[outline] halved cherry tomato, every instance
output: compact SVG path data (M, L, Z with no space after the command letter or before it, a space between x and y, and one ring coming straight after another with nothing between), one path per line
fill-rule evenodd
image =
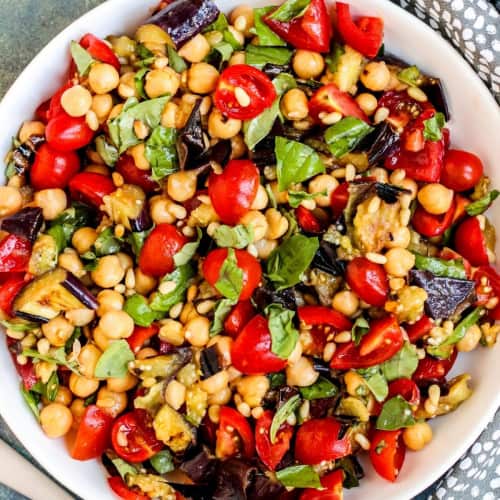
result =
M62 94L68 89L72 87L73 83L71 81L67 81L63 86L58 89L50 99L48 108L46 116L47 118L47 122L61 114L66 114L62 106L61 101Z
M382 19L378 17L371 17L365 16L361 17L354 23L350 13L350 6L342 2L336 2L337 20L337 27L340 34L345 43L369 58L373 58L378 54L383 42L383 34L384 24Z
M319 117L320 113L327 113L338 112L345 116L352 116L368 122L368 118L351 95L346 92L341 91L335 84L330 83L320 88L314 93L309 102L309 115L316 121L320 121Z
M455 210L452 222L453 224L462 219L467 215L466 208L471 202L468 198L457 193L456 193L454 198L455 206Z
M255 164L248 160L231 160L226 166L221 174L211 173L208 183L208 193L213 206L218 215L224 223L232 225L237 224L241 218L248 212L256 196L259 184L259 172Z
M406 91L396 91L392 90L390 91L384 92L378 103L378 108L383 107L389 109L389 115L386 120L396 129L404 129L409 122L413 119L416 113L420 113L422 110L422 105L410 97Z
M455 232L454 243L456 250L474 266L485 266L489 265L489 260L485 236L481 228L478 216L466 218L458 227Z
M36 153L34 162L30 171L30 181L35 190L58 188L62 189L66 188L70 180L78 171L80 167L80 160L77 154L72 151L68 151L64 152L53 149L49 144L46 143L41 145Z
M260 264L258 260L245 250L234 250L238 267L243 271L243 286L238 300L245 300L249 299L260 282L262 277L262 272ZM210 285L216 287L216 284L219 279L220 271L228 255L228 248L220 248L210 252L203 263L202 270L204 276Z
M9 234L0 241L0 273L14 273L27 271L28 266L31 255L31 244L29 240L14 234Z
M387 399L390 399L398 395L402 396L411 406L416 407L420 404L421 395L418 387L413 380L406 378L402 378L392 381L389 385L389 390L388 394Z
M332 211L333 217L336 219L341 216L348 203L349 197L349 182L343 182L331 193L330 204Z
M89 405L86 409L78 428L76 436L71 448L70 453L71 457L77 460L88 460L100 457L109 446L113 421L113 417L106 412L95 405Z
M129 338L126 339L132 351L136 353L140 350L147 340L154 336L158 333L159 327L155 324L150 325L152 326L146 327L138 326L136 325L132 334Z
M70 180L69 185L70 192L72 199L88 203L96 207L100 207L103 203L103 197L112 193L117 189L110 178L102 174L91 172L81 172L77 174Z
M136 463L142 462L150 458L164 447L163 443L157 439L152 423L152 419L147 411L142 409L136 409L131 412L125 414L121 416L114 422L111 435L113 448L120 457L129 462ZM126 441L126 445L122 444Z
M448 359L438 359L427 356L419 361L416 371L413 373L412 378L417 384L436 382L442 382L453 366L457 356L457 351L453 349L452 353Z
M299 307L297 312L299 319L307 325L314 326L328 326L339 331L346 330L350 330L352 325L351 321L345 316L337 311L325 306L317 306L309 305Z
M156 226L146 239L139 255L139 267L144 274L156 277L161 277L168 273L172 272L175 266L173 258L189 240L174 226L165 222Z
M151 170L144 170L137 168L132 157L125 154L120 157L116 165L116 171L123 176L125 183L138 185L148 194L149 194L159 189L159 184L151 178Z
M274 471L276 467L281 461L283 457L290 447L290 442L293 435L293 427L285 423L280 428L276 436L275 444L270 442L270 428L274 416L272 411L267 410L263 414L256 422L255 433L256 450L259 457L267 468Z
M12 316L12 305L16 296L21 290L30 280L29 275L25 278L23 274L17 275L14 273L8 273L8 275L13 275L10 277L0 285L0 311L3 311L8 317Z
M262 315L257 315L246 325L233 343L231 349L231 357L233 366L242 373L247 374L257 374L278 372L284 369L286 365L286 360L280 358L271 351L271 337L268 325L268 321Z
M431 214L424 209L420 204L418 204L411 221L413 228L422 235L429 238L442 235L452 224L456 208L456 203L454 199L450 208L445 214L439 215Z
M380 476L389 481L393 482L397 479L404 461L406 450L402 437L402 429L393 431L376 430L373 434L369 454L370 459L375 470Z
M41 103L37 108L35 112L35 118L45 124L47 124L49 117L48 119L48 115L50 104L50 99Z
M226 458L239 454L248 459L252 457L255 449L255 445L253 433L249 423L243 415L233 408L226 406L222 406L220 410L219 419L219 425L216 434L216 456L219 458Z
M224 322L224 332L235 339L244 327L252 318L255 314L254 308L250 300L244 300L238 302L233 308L227 317Z
M348 455L352 452L350 439L348 435L340 438L341 425L334 417L325 417L327 418L313 419L309 420L302 424L297 431L294 451L296 460L301 464L312 465L316 465L323 461L328 461L337 459Z
M475 155L469 152L461 150L451 149L446 152L444 159L444 165L440 182L449 188L459 192L466 191L473 188L479 181L483 174L484 169L481 160Z
M125 500L149 500L150 497L141 493L139 493L127 487L123 479L119 476L108 477L108 483L110 487L116 495Z
M412 324L405 325L405 329L408 335L410 342L414 343L416 342L430 332L430 331L434 326L433 320L424 314L419 320Z
M302 206L300 206L295 209L295 214L299 227L304 231L308 233L317 234L322 232L325 228L323 223L316 216L312 211Z
M115 67L115 69L119 71L121 66L118 58L110 47L102 40L92 34L88 33L82 37L79 43L85 49L86 49L93 58L104 63L109 64Z
M363 338L360 346L356 346L355 342L351 342L338 346L330 363L330 368L343 370L352 369L365 368L379 364L391 358L402 348L404 341L402 332L395 317L391 315L384 318L372 320L370 324L370 330ZM363 355L360 353L362 348L367 354Z
M45 133L47 141L53 148L62 151L74 151L88 145L92 140L94 136L94 131L90 129L86 122L85 117L72 117L65 113L60 113L49 121L46 128Z
M266 74L254 67L244 64L237 64L229 67L223 71L219 78L214 98L215 106L227 117L243 120L248 120L254 118L259 115L273 104L276 98L276 91L270 79ZM237 88L241 89L246 92L250 99L250 103L246 106L242 106L236 96L235 92Z
M344 472L340 469L338 469L324 476L320 479L321 485L325 489L321 490L310 488L305 489L300 495L299 500L343 500L343 488Z
M28 358L27 362L24 364L20 364L17 359L19 352L19 342L7 336L6 337L6 341L8 349L17 372L21 378L23 385L26 390L31 390L34 385L39 381L38 377L36 374L34 365L32 359Z
M381 307L385 304L389 290L387 275L383 266L379 264L374 263L363 257L357 257L348 263L346 270L346 280L351 288L362 300L371 305Z
M495 296L500 298L500 276L494 268L490 266L481 266L474 273L473 278L476 284L475 291L476 289L476 305L485 305L491 298ZM489 310L488 317L495 320L499 319L498 317L500 309L497 305L493 310Z
M310 4L303 16L287 21L280 21L270 18L272 12L267 15L263 18L264 22L276 33L282 38L296 48L318 52L328 52L330 48L330 41L333 34L332 26L329 14L324 0L311 0Z

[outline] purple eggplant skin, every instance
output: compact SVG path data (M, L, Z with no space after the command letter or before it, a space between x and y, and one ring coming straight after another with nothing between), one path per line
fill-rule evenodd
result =
M64 280L61 285L82 302L86 306L91 309L96 310L98 307L98 303L96 298L83 284L79 279L72 274L68 272Z
M134 219L130 219L131 228L133 232L142 232L147 230L151 228L153 224L150 215L148 207L144 206L139 216Z
M42 227L44 219L43 218L42 209L38 207L27 207L12 215L7 217L0 221L0 229L7 232L24 238L28 240L32 243L35 241Z
M15 311L15 316L21 319L36 323L48 323L50 319L40 316L39 316L21 311Z
M210 0L177 0L167 6L145 22L145 24L154 24L158 26L168 33L176 49L178 49L191 39L202 31L206 27L216 20L220 12L216 5Z

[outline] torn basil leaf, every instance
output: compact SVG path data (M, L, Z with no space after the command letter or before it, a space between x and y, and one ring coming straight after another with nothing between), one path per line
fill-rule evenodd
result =
M338 392L338 387L325 377L319 377L317 381L313 384L309 386L300 388L300 392L303 398L307 400L311 400L329 398L336 396Z
M225 298L219 300L216 305L214 311L214 316L210 330L210 336L214 336L218 334L223 331L224 327L224 322L234 305L236 305L237 301Z
M135 294L127 298L123 307L124 311L131 316L135 324L140 326L147 327L151 325L160 316L158 312L151 309L145 297L139 294Z
M449 260L415 254L415 267L420 270L430 271L436 276L463 279L467 278L462 259L453 259Z
M383 375L389 382L401 378L410 378L415 371L419 362L416 350L416 346L406 341L402 348L391 358L380 365Z
M294 327L293 320L296 312L285 308L281 304L271 304L266 307L264 312L268 318L268 325L271 336L271 351L279 357L283 359L287 359L295 348L299 338L299 331Z
M145 156L150 164L152 172L152 178L157 181L177 171L179 166L176 146L177 138L177 131L173 128L168 128L161 126L157 126L153 131L151 135L146 142L145 151Z
M40 401L40 395L34 392L27 390L21 382L20 390L24 400L35 417L39 422L40 418L40 411L39 407Z
M100 357L96 365L94 372L94 376L99 379L116 378L123 378L127 375L129 362L134 361L135 357L127 341L122 339L112 341Z
M146 75L150 72L149 68L142 68L135 73L134 80L135 89L136 89L139 96L144 99L148 99L146 93L144 89L145 85L145 81Z
M100 156L107 166L113 167L118 160L119 156L118 151L115 146L109 143L106 139L104 135L100 135L95 139L96 146L96 150Z
M303 16L308 8L310 4L311 0L288 0L284 3L269 16L269 18L280 22L288 22L292 20Z
M195 255L200 244L201 239L203 234L200 228L198 226L197 231L197 240L189 242L184 245L180 251L175 254L173 258L175 266L179 267L186 264L190 262Z
M286 487L307 488L312 488L321 489L322 487L319 476L315 469L311 466L305 465L297 465L295 466L291 466L280 470L276 472L276 477L280 483Z
M405 83L410 86L417 87L421 84L421 75L420 71L417 66L411 66L402 70L397 74L397 78L403 83Z
M106 255L114 254L120 251L121 247L121 242L114 236L114 232L112 228L109 227L102 231L99 235L94 243L95 254L98 258Z
M289 205L293 208L297 208L304 200L310 200L315 198L319 196L325 196L327 195L326 191L321 192L317 193L309 193L302 191L288 191L288 201Z
M468 215L473 216L479 215L485 212L491 205L496 198L500 195L500 191L496 190L492 190L492 191L482 198L467 205L465 209Z
M232 300L238 300L240 294L243 287L243 273L242 269L238 267L236 256L234 249L229 248L227 252L227 256L222 265L219 272L219 276L217 281L215 284L215 288L224 296Z
M173 272L166 275L161 281L172 281L176 283L176 288L167 294L163 294L159 292L155 293L149 303L149 307L154 311L167 313L174 305L184 300L187 289L191 283L191 279L195 276L195 272L193 268L190 264L185 264L185 265L177 267Z
M338 158L351 151L361 142L361 140L374 130L373 128L361 119L349 116L342 119L338 122L327 129L324 134L325 140L331 153L337 158Z
M238 249L242 249L248 246L254 239L254 235L252 226L245 226L240 224L235 226L221 225L217 227L214 233L213 237L218 247L230 247Z
M82 47L78 42L72 41L70 45L70 49L71 55L76 66L78 71L79 75L83 77L86 76L89 71L91 66L96 60L91 56L87 50Z
M376 428L380 430L396 430L414 425L415 421L410 404L405 399L399 395L387 401L383 406L381 412L376 421Z
M289 63L292 57L292 51L283 47L266 47L249 44L246 48L245 55L245 63L249 65L254 66L259 69L261 69L267 64L285 65Z
M173 69L178 73L181 73L187 69L188 67L184 59L178 54L174 48L167 44L167 55L169 62L169 66Z
M42 354L35 350L31 349L24 349L21 354L27 357L44 361L58 365L64 366L70 370L77 375L81 375L78 369L78 363L75 361L68 362L66 358L66 353L64 347L60 347L51 351L50 355L46 355Z
M263 22L262 18L276 8L272 6L267 7L259 8L254 9L254 25L253 32L258 38L258 44L264 46L273 46L271 47L285 46L286 48L287 43L273 31Z
M330 53L326 56L325 61L330 72L335 73L337 69L341 56L345 53L345 48L340 44L334 41L333 47Z
M364 369L359 369L358 372L363 378L370 391L371 391L377 401L381 402L385 400L387 396L389 391L388 384L386 379L382 374L379 366L376 366Z
M369 324L367 320L363 316L359 316L355 321L351 330L351 336L356 345L360 345L359 344L362 338L369 330Z
M286 422L287 418L297 410L301 403L300 396L297 394L289 399L278 409L274 415L270 428L269 433L270 440L273 445L276 441L277 434L282 424Z
M434 116L424 121L424 130L423 134L425 139L431 141L437 141L441 140L442 136L442 130L446 123L445 117L443 113L437 112Z
M25 332L37 329L40 325L36 323L27 322L23 321L18 321L0 320L0 324L6 328L12 331L17 332Z
M46 398L50 401L55 401L59 388L59 378L56 369L51 375L44 388L44 394Z

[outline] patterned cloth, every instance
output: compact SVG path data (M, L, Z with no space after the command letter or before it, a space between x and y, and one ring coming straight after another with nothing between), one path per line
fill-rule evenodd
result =
M489 87L496 99L500 102L500 20L499 16L500 0L491 1L481 0L391 0L428 24L454 45ZM0 20L0 44L3 58L0 62L4 77L1 83L6 83L6 77L11 81L39 49L72 19L102 2L104 0L53 0L41 2L37 0L0 0L0 8L3 14ZM472 499L491 500L500 499L500 411L495 418L472 447L446 475L414 500L468 500ZM9 36L12 26L29 25L34 17L40 21L38 28L30 37L22 40L22 45L32 52L20 53L18 41L13 33ZM5 423L0 418L0 438L7 442L42 469L22 446L8 429ZM0 485L0 500L25 500L22 496ZM0 95L7 89L0 84ZM53 12L57 12L57 20L53 16Z

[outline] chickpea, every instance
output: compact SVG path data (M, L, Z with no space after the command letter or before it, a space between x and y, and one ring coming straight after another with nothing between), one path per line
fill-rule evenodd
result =
M146 24L139 27L136 32L135 37L136 41L140 43L145 43L164 44L171 43L169 35L162 29L158 26L153 24Z
M91 110L95 113L99 120L101 122L105 121L111 111L113 104L113 100L111 94L102 94L98 95L93 95L92 100Z
M313 79L319 76L323 72L325 65L324 59L318 52L299 49L295 53L292 64L295 72L300 78L307 79Z
M139 97L139 93L135 84L135 80L136 72L130 71L123 74L120 78L120 82L117 89L119 96L125 99L132 97Z
M102 290L97 296L98 305L97 315L102 316L108 311L115 310L121 310L123 306L124 302L124 297L119 293L113 290Z
M211 405L224 405L228 403L231 399L232 394L231 390L228 386L223 389L217 392L218 393L209 394L208 400L208 404Z
M98 62L92 65L88 77L90 88L97 94L107 94L116 88L119 84L120 77L118 72L112 65Z
M65 315L66 319L73 325L78 327L82 327L87 325L92 322L95 317L95 311L90 309L84 308L79 309L73 309L66 312Z
M188 200L194 196L196 192L197 180L197 176L195 171L184 170L186 171L177 172L168 176L167 183L167 193L170 198L178 202L183 202Z
M186 387L181 383L174 379L169 382L166 388L165 393L165 400L173 409L177 410L184 404L186 397Z
M170 100L166 105L163 112L161 119L161 125L165 127L172 128L177 128L177 117L179 113L179 106Z
M103 330L98 328L94 328L93 335L93 340L98 347L101 351L105 351L109 346L109 345L112 341L104 332Z
M76 230L72 237L72 243L73 247L77 250L80 255L85 253L90 250L92 246L95 242L97 238L97 233L95 229L90 227L83 227Z
M410 231L407 227L401 226L396 229L391 233L392 239L385 244L386 248L395 248L397 247L406 248L409 246L411 239L411 235Z
M365 93L360 93L355 99L361 109L367 116L371 116L377 108L378 103L377 98L373 94Z
M479 326L475 324L470 327L466 332L464 336L457 344L457 350L460 352L469 352L475 349L479 343L481 338L482 334L481 330Z
M231 139L239 133L242 127L242 121L237 119L227 118L216 108L214 108L209 115L208 124L208 130L209 134L212 138L227 139Z
M172 202L164 197L160 196L156 196L151 198L149 203L150 213L152 220L157 224L167 223L171 224L175 222L175 217L171 212L170 214L169 208Z
M361 74L360 79L364 86L368 89L374 91L382 91L389 84L391 76L390 72L385 62L377 62L373 61L366 64Z
M268 220L266 216L261 212L257 210L250 210L240 219L240 223L246 226L252 227L253 231L253 241L257 241L265 237L268 232L269 226Z
M96 405L114 418L115 418L126 409L127 405L127 394L124 392L114 392L103 386L98 392L96 401Z
M427 422L421 422L413 425L404 429L403 434L403 440L406 446L410 449L414 451L419 451L425 447L432 439L433 436L432 429Z
M66 113L73 117L78 117L85 116L90 109L92 104L92 95L88 90L80 85L75 85L65 90L61 97L61 105Z
M84 171L87 172L91 172L96 173L107 176L108 177L110 176L110 172L109 168L104 165L94 164L92 164L85 167Z
M347 316L351 316L355 314L359 307L359 300L357 295L353 292L348 290L344 290L339 292L334 295L332 302L332 307L339 312Z
M192 63L198 63L204 60L209 53L211 49L210 45L206 38L202 34L198 34L186 43L182 47L179 51L179 55L188 61Z
M40 423L46 435L51 438L58 438L67 434L72 426L73 418L71 411L65 405L58 403L51 403L43 408L40 413Z
M209 394L214 394L218 392L223 390L229 384L229 379L227 371L223 370L200 382L200 388Z
M83 264L78 255L74 250L67 248L64 252L59 255L58 260L58 265L63 268L67 270L73 274L78 277L82 277L86 273L83 267Z
M23 123L19 132L19 139L21 143L26 142L31 136L36 135L44 135L45 131L45 124L39 121L27 121Z
M329 207L330 203L331 193L337 188L339 184L337 180L330 175L326 174L316 175L309 183L308 190L311 194L326 192L326 195L316 196L314 200L318 206L323 207Z
M79 425L84 414L86 410L85 403L83 399L74 399L72 403L71 402L70 410L72 414L73 418L73 427L77 429Z
M138 379L130 373L126 373L128 374L123 378L107 378L107 387L110 391L115 392L126 392L135 387L138 383Z
M166 95L174 96L178 91L180 84L180 75L171 68L167 67L162 69L154 69L147 73L144 86L146 94L151 98L154 98Z
M295 364L289 365L286 369L286 373L287 385L293 386L304 387L314 384L319 377L319 373L315 370L311 361L309 358L302 356Z
M237 51L233 53L228 62L229 67L230 66L242 64L245 64L246 58L245 52L243 51Z
M91 276L96 285L103 288L111 288L121 282L125 275L125 271L121 265L119 258L115 255L107 255L100 258L98 261L96 269L91 272Z
M265 216L268 226L265 238L269 240L276 240L285 234L288 229L289 225L288 221L276 208L270 208L266 211Z
M344 378L344 382L346 386L346 390L349 395L356 397L362 395L364 395L368 393L367 387L364 381L363 377L356 372L351 370L345 373Z
M413 253L403 248L392 248L387 252L385 256L387 260L384 266L387 273L394 277L399 277L404 278L413 267L415 264L415 257Z
M209 339L210 321L205 317L199 316L191 319L185 324L184 329L184 336L187 341L192 345L198 347L202 347L206 345Z
M85 377L90 378L94 377L95 368L97 364L102 353L100 349L96 345L88 343L81 350L78 357L78 361L81 374Z
M165 341L175 346L181 346L184 342L184 329L182 323L173 319L168 318L164 322L160 329L158 334L160 339Z
M104 313L99 322L98 328L102 330L105 334L107 336L112 339L121 339L130 337L132 335L134 328L134 321L125 311L119 310L111 310Z
M277 240L269 240L264 238L254 243L255 248L257 249L258 257L261 259L267 259L273 251L277 248L278 244Z
M57 189L46 189L38 191L34 194L34 204L42 209L44 219L49 220L53 220L65 210L67 205L67 200L66 193L61 189L55 188Z
M134 263L130 255L127 254L123 252L119 252L116 254L119 260L121 266L125 272L132 268Z
M268 204L269 200L266 190L263 186L259 184L256 196L250 207L251 210L262 210L266 208Z
M239 31L245 34L245 36L249 36L251 28L254 26L254 14L253 9L251 6L244 4L245 5L240 5L231 11L229 18L230 23Z
M108 119L109 120L115 118L122 112L124 105L125 104L122 103L114 105L109 114Z
M437 183L431 183L423 186L418 192L417 198L424 209L428 212L432 214L438 215L446 213L449 209L453 201L454 194L453 190L447 188L441 184Z
M238 134L231 138L231 159L238 159L244 156L247 151L247 147L241 134Z
M284 116L289 120L304 120L309 114L307 95L300 89L294 88L285 93L281 101L281 110Z
M23 203L23 199L21 193L17 188L8 186L0 186L0 217L4 217L13 214L17 212L21 209Z
M197 94L208 94L214 91L219 77L219 73L215 67L209 64L202 62L194 63L188 71L187 82L189 90Z
M64 346L66 342L71 336L74 330L74 326L70 323L62 316L57 316L41 326L42 332L47 339L51 345L58 347Z
M288 193L285 189L285 191L279 191L278 184L276 181L274 181L270 183L270 185L271 189L276 200L277 204L284 204L288 202Z
M69 380L69 387L71 391L75 395L80 398L86 398L95 392L96 392L99 386L99 381L96 379L80 376L74 373L72 373Z
M135 279L135 288L136 292L140 294L145 295L152 291L156 287L157 281L155 278L145 274L138 268L134 269Z
M72 394L70 390L66 387L64 386L59 386L54 400L53 403L57 403L61 404L65 406L69 406L71 404L72 400ZM50 401L44 402L46 401L42 401L47 405L51 403Z
M238 380L236 384L236 390L241 396L244 402L248 404L252 408L260 406L264 397L268 391L270 387L269 379L263 375L248 375L250 376L245 376Z

